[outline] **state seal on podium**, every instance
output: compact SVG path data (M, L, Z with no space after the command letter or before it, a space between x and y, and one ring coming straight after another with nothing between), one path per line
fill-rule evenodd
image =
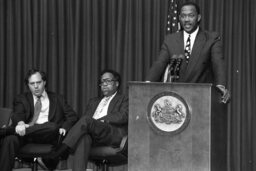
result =
M175 135L180 133L188 126L191 116L188 105L184 99L184 98L177 94L178 93L170 92L162 92L153 97L150 101L148 107L147 117L150 125L156 132L160 134Z

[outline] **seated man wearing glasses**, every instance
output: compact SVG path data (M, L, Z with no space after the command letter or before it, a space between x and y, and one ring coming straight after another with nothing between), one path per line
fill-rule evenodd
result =
M62 157L66 157L70 152L74 152L73 171L85 170L86 168L91 146L102 146L106 145L119 147L122 139L128 132L128 98L124 95L120 94L119 89L121 83L121 79L119 74L112 70L105 70L101 73L100 80L100 86L103 96L91 99L87 105L84 115L80 119L71 129L63 141L63 142L50 156L51 160L57 160Z

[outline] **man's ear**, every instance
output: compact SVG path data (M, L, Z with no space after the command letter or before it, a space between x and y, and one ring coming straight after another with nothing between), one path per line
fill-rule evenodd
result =
M201 20L201 14L198 14L198 18L197 21L200 22Z
M44 87L46 87L46 81L43 81Z

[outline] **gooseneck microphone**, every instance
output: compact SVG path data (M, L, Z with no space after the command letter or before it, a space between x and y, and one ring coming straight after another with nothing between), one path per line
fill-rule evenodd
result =
M176 64L177 60L177 56L175 53L170 59L170 70L169 71L171 76L175 75L174 74Z
M174 75L175 75L174 79L177 80L178 80L180 76L179 73L182 62L185 57L183 54L178 54L180 55L177 55L176 61L174 69Z
M179 79L179 73L182 62L185 57L183 54L178 54L180 55L174 54L170 59L170 66L168 74L168 78L169 82L171 82Z

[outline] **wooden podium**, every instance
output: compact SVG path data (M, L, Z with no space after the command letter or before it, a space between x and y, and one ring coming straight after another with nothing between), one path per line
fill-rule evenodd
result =
M210 84L157 83L129 82L129 117L128 150L128 170L131 171L221 171L226 171L227 146L226 145L226 114L225 105L219 103L220 96Z

